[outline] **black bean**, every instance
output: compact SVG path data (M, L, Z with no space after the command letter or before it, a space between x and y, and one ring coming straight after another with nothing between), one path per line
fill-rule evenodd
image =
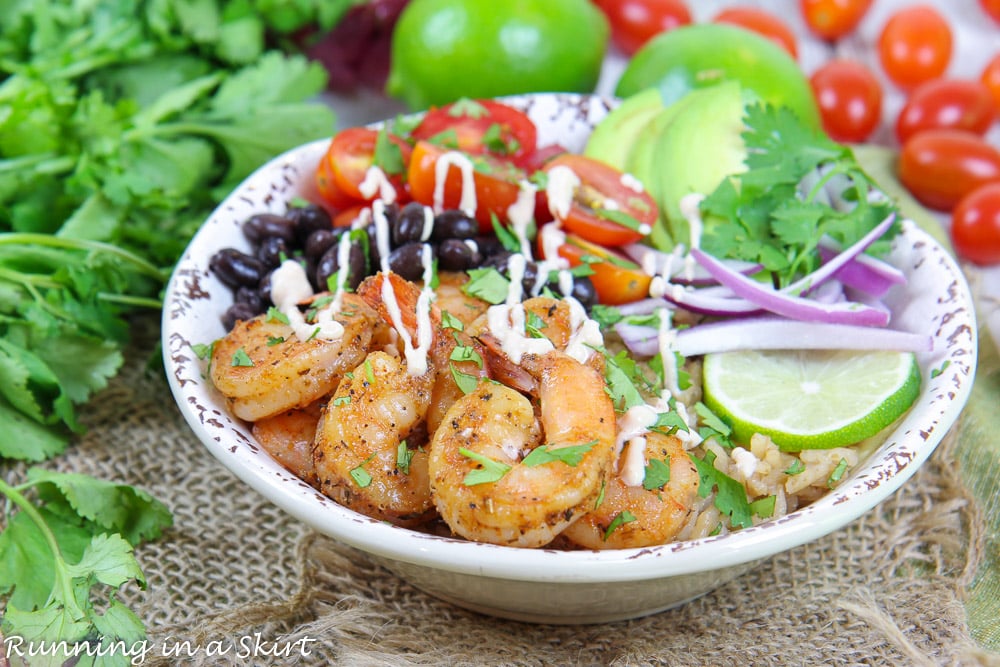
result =
M304 206L289 208L286 215L293 223L296 237L300 244L304 244L312 233L321 229L331 229L333 226L331 217L327 211L321 207L311 203Z
M273 301L271 297L271 278L274 271L269 271L260 281L257 288L258 293L265 307L273 305Z
M533 292L538 276L538 265L533 261L526 261L523 273L522 282L522 288L525 295L529 295ZM510 279L509 271L504 274Z
M418 202L410 202L402 208L391 226L391 237L393 246L398 247L408 242L422 240L425 221L425 207Z
M418 242L410 242L396 249L391 252L388 261L390 269L405 279L413 281L420 280L423 274L422 252L425 244Z
M254 310L255 314L260 314L265 310L263 301L258 290L254 287L244 286L239 286L234 293L234 299L235 303L240 303L245 304Z
M375 224L371 222L365 229L368 238L369 258L369 265L373 272L379 270L381 266L380 259L380 255L377 241Z
M508 261L513 253L502 249L498 251L487 254L482 264L484 268L493 268L501 273L506 275L507 271ZM482 253L482 246L480 246L481 251Z
M231 305L223 314L221 319L224 326L227 331L231 330L235 325L237 321L251 319L260 313L255 312L252 307L245 303L238 302Z
M330 290L333 286L328 284L330 278L339 271L339 246L335 245L327 250L317 263L315 271L315 281L318 290ZM356 289L365 276L365 258L363 246L359 243L351 243L348 259L346 286L352 290Z
M310 234L305 243L304 250L305 256L318 261L329 249L337 244L344 230L331 229L319 229Z
M272 237L282 238L289 243L293 243L296 239L295 223L286 217L269 213L258 213L250 217L243 226L243 234L252 244L260 244L265 238Z
M457 239L446 239L440 243L438 249L439 269L453 271L462 271L477 267L482 262L482 258L478 251L474 249L465 241Z
M478 235L474 239L483 257L487 259L498 254L504 254L509 255L510 253L504 249L497 237L492 235Z
M438 241L451 238L456 239L471 239L479 235L479 223L462 211L457 209L440 212L435 218L432 239Z
M280 265L282 258L290 257L292 252L287 241L282 238L274 236L264 238L257 250L256 255L259 260L264 264L266 268L275 268Z
M230 287L234 288L243 285L252 286L257 285L266 271L264 264L257 258L233 248L226 248L215 253L210 260L210 268L221 281Z
M590 278L586 276L574 277L573 282L573 288L570 295L582 304L588 311L598 302L598 296L593 283Z

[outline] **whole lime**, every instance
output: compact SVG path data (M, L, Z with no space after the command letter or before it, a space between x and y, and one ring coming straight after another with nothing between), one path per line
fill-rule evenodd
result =
M820 126L819 114L809 82L796 61L783 49L764 37L739 27L725 24L696 24L667 31L647 42L632 58L617 83L615 94L623 99L650 87L659 88L667 104L678 99L691 90L711 86L726 80L737 80L743 89L766 102L791 108L806 122L816 127Z
M609 26L603 13L588 0L411 0L400 16L393 33L390 70L386 86L386 93L403 100L413 111L448 103L463 97L480 98L541 91L591 92L597 83L609 37Z

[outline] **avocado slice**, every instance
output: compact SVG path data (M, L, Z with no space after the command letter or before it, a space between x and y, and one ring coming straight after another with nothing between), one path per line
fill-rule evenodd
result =
M657 184L651 188L668 228L669 236L675 243L689 244L690 227L680 210L680 199L691 193L710 194L727 176L745 171L746 148L742 137L744 109L746 98L738 82L728 81L711 87L692 91L682 98L683 106L657 136L650 137L654 153L651 178L657 179ZM661 249L669 250L670 246L661 245L663 237L661 233L651 236L652 243Z
M599 160L620 170L625 170L626 161L634 146L643 144L638 138L647 136L644 127L658 114L664 109L663 97L657 88L648 88L625 99L604 118L594 129L588 140L584 150L584 155Z

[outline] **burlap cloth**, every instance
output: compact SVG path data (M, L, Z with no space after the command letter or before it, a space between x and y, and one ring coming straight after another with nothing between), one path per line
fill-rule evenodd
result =
M155 353L155 323L146 323L131 350L127 367L89 407L88 431L65 455L45 465L143 486L171 507L176 523L159 541L139 547L137 555L149 581L147 590L124 590L126 600L146 623L152 648L143 665L165 664L526 665L669 665L1000 664L971 640L962 601L981 554L983 523L975 504L961 485L951 454L954 430L927 463L906 485L880 506L835 534L770 559L748 574L683 607L631 622L576 627L532 625L483 617L430 597L355 552L311 531L241 483L205 450L179 415L161 371L147 365ZM263 642L289 642L308 637L309 656L239 658L237 652L208 657L202 648L237 644L256 633ZM188 640L197 655L182 660L160 656L156 642L174 644Z

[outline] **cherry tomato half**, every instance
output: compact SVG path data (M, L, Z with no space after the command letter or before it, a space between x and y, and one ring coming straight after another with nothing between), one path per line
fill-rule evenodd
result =
M755 32L773 41L790 53L793 58L797 58L797 41L794 33L788 25L776 15L761 9L750 7L735 6L724 9L713 18L713 23L729 23Z
M631 55L638 51L647 41L658 34L691 23L692 17L684 0L594 0L594 2L607 16L611 25L612 40L619 49L627 55Z
M1000 23L1000 0L979 0L979 3L983 10L997 22Z
M430 110L411 134L414 139L431 141L447 148L452 148L471 154L490 154L519 163L536 151L537 131L532 120L523 112L507 105L488 100L470 100L464 99L448 105Z
M978 134L984 134L992 124L996 115L992 93L983 83L969 80L947 79L936 79L923 84L915 90L906 102L897 119L895 131L900 143L904 143L918 131L933 128L951 128L969 131Z
M980 81L990 90L994 101L995 110L1000 114L1000 54L996 54L985 67L981 75Z
M981 186L972 191L961 200L953 212L951 228L951 237L958 254L969 261L982 265L1000 264L1000 181Z
M376 152L380 131L368 128L356 127L340 131L333 138L324 158L328 163L329 172L337 189L348 197L358 201L371 201L379 196L377 190L372 196L365 196L360 189L369 168L374 165L382 167L397 194L397 200L405 200L405 191L403 177L406 166L410 158L411 148L408 143L390 133L384 135L399 151L397 156L401 164L379 163Z
M873 0L800 0L800 9L807 26L813 33L821 38L832 41L840 38L854 31L872 5Z
M571 268L587 262L593 272L589 277L597 293L599 302L604 304L613 305L628 303L640 300L647 297L652 278L643 272L641 268L631 260L617 251L590 242L569 232L566 236L566 242L558 247L557 254L568 261ZM539 234L539 254L546 259L541 243L542 234Z
M315 173L315 180L317 192L324 202L335 210L340 210L351 207L356 204L356 200L343 193L337 186L328 160L325 155L320 160Z
M480 224L480 229L485 233L492 230L491 216L495 214L501 221L507 220L507 210L517 202L520 191L520 182L526 178L524 171L509 163L487 155L468 156L473 164L479 162L479 167L472 170L470 176L475 194L476 207L474 216ZM427 206L435 206L434 196L437 181L436 168L439 159L448 151L428 141L417 141L409 162L408 182L412 198ZM456 209L460 207L463 191L464 172L461 168L450 164L442 189L442 205L444 209Z
M882 96L881 86L874 73L861 63L843 59L836 59L827 62L814 72L809 80L819 108L824 129L835 140L841 142L861 142L868 138L881 121Z
M932 5L918 4L903 8L891 16L880 33L878 44L879 57L883 70L892 81L902 88L910 88L942 75L950 64L952 49L952 30L944 18Z
M649 233L658 216L658 206L647 192L637 187L630 187L624 174L613 167L597 160L578 154L564 154L548 162L544 171L551 176L554 169L569 168L581 182L574 190L567 212L561 220L563 227L585 239L604 246L615 247L638 241Z
M950 129L930 129L916 134L903 146L898 163L898 175L900 180L921 203L935 209L949 211L966 195L980 186L1000 180L1000 152L977 135L965 131Z

